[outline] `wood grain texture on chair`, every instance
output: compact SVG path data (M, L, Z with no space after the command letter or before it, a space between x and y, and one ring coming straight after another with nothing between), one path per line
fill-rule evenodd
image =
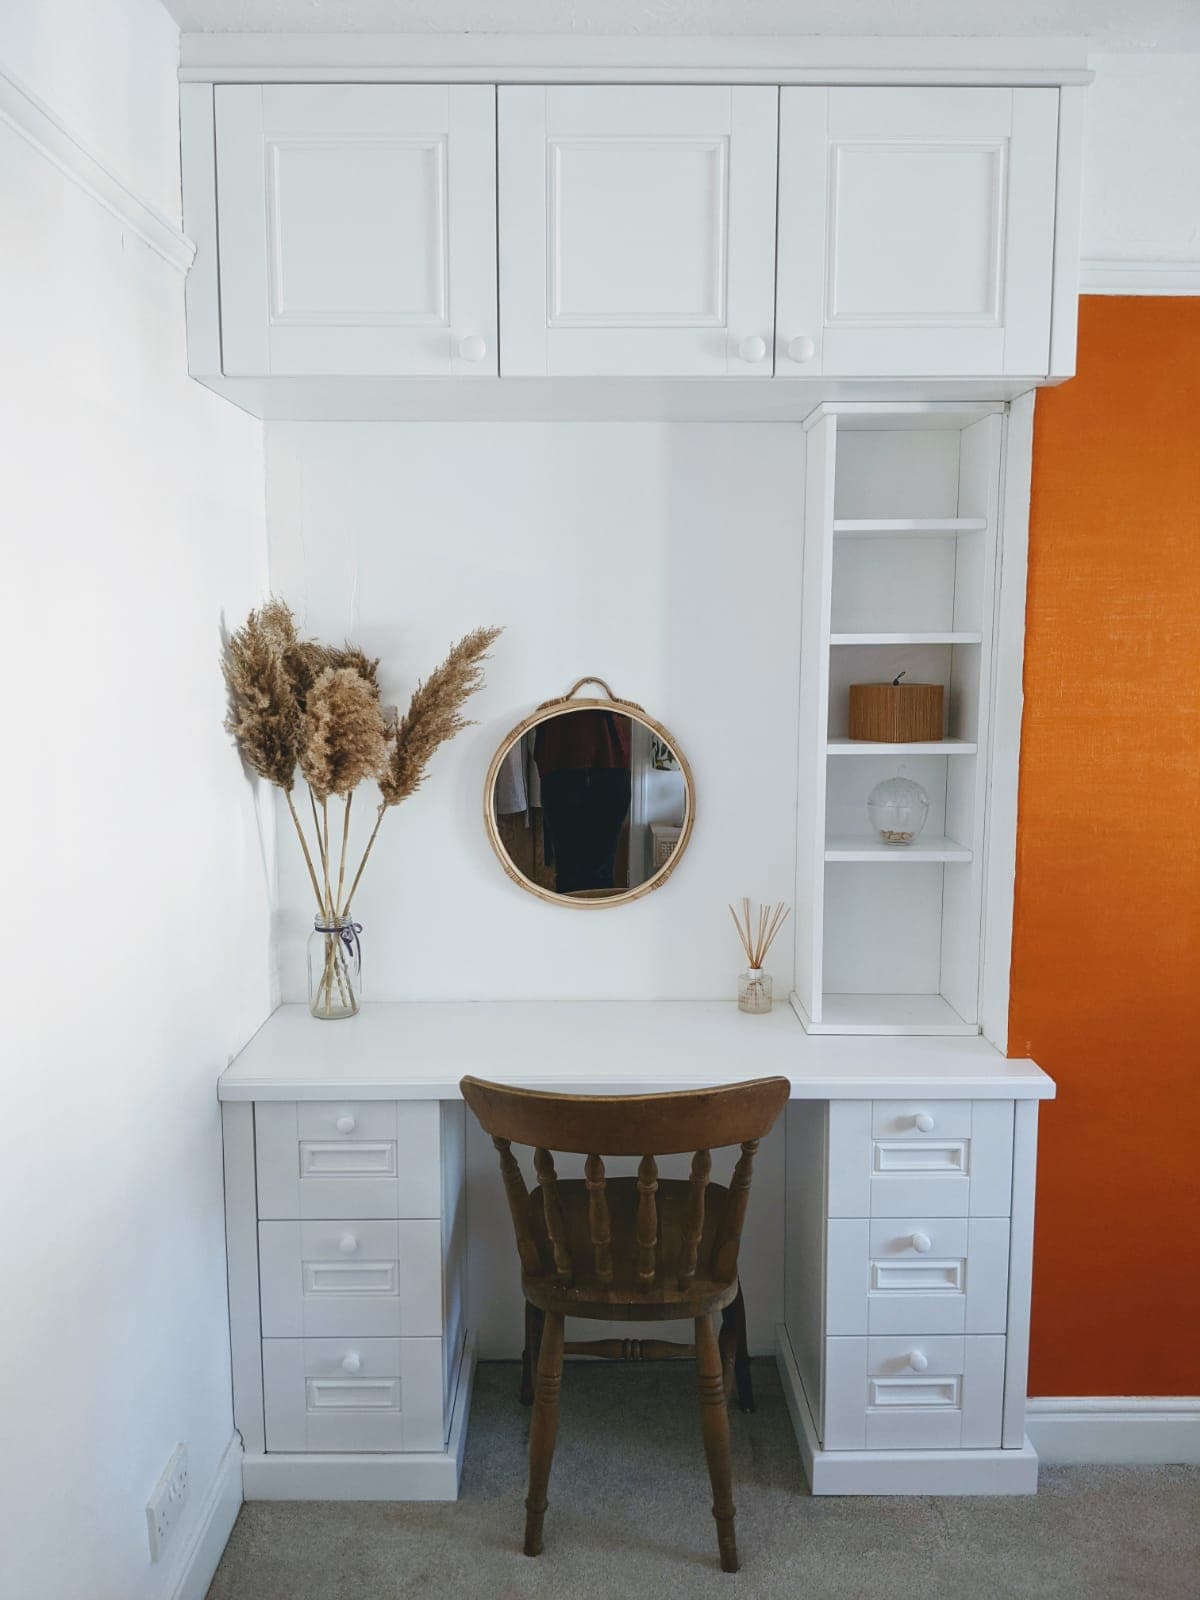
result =
M791 1085L779 1077L683 1093L625 1096L560 1095L499 1085L465 1076L460 1086L464 1099L497 1149L520 1260L527 1316L521 1399L533 1402L525 1552L540 1554L561 1382L566 1315L603 1321L692 1319L695 1345L607 1339L565 1347L609 1359L656 1359L696 1354L703 1432L722 1569L737 1571L726 1398L735 1380L742 1407L752 1409L744 1309L738 1278L738 1255L756 1152L787 1100ZM728 1186L710 1182L712 1148L738 1144L741 1152ZM656 1156L685 1152L693 1155L688 1179L659 1179ZM586 1155L583 1179L558 1179L553 1151ZM640 1156L637 1177L607 1178L604 1156ZM533 1146L536 1186L528 1191L511 1143ZM723 1312L719 1342L709 1318Z

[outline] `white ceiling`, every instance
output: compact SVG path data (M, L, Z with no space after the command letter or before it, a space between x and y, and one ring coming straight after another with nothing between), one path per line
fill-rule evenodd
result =
M185 31L456 34L463 33L550 33L555 34L923 36L1086 36L1095 50L1200 50L1200 0L589 0L339 0L162 0L167 9Z

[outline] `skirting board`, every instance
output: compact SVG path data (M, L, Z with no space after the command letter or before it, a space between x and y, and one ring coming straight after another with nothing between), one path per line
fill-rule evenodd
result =
M1004 1495L1036 1493L1038 1456L1027 1438L1022 1448L965 1450L823 1451L820 1446L785 1328L777 1325L777 1365L812 1495Z
M257 1453L244 1456L242 1483L246 1500L446 1501L458 1499L476 1357L475 1337L469 1333L465 1342L445 1452L380 1453L376 1454L322 1453Z
M1042 1460L1048 1464L1200 1464L1200 1397L1034 1397L1026 1402L1027 1431Z
M242 1446L240 1438L235 1435L225 1450L210 1488L200 1508L195 1526L187 1543L180 1552L178 1572L166 1593L169 1600L204 1600L242 1504Z

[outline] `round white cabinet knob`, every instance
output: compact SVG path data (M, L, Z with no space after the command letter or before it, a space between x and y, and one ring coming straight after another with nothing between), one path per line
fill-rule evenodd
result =
M787 346L787 355L790 360L798 364L803 364L812 360L815 354L815 344L811 337L802 335L791 339Z
M912 1234L911 1239L911 1245L914 1250L919 1253L928 1253L932 1247L932 1242L928 1234L918 1231Z
M477 334L471 334L460 339L458 343L458 353L461 359L468 362L477 363L483 360L487 352L487 345L483 337Z
M337 1131L344 1134L352 1133L356 1127L356 1119L352 1114L346 1113L337 1117L335 1124Z
M928 1113L922 1112L914 1115L913 1122L918 1131L925 1133L932 1131L935 1125L934 1118Z
M350 1375L359 1372L361 1367L361 1363L360 1356L355 1352L350 1352L343 1359L341 1363L342 1370Z
M358 1240L353 1234L347 1233L339 1240L339 1249L342 1254L348 1256L356 1254L358 1249Z
M909 1361L909 1365L915 1372L924 1372L928 1366L928 1358L921 1350L914 1350L910 1352Z
M744 361L751 364L756 364L763 361L767 353L767 343L760 335L749 335L741 340L738 346L739 357Z

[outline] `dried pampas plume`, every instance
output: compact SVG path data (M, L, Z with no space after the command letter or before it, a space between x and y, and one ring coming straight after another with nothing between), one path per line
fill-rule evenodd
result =
M318 799L325 802L331 794L346 796L364 779L379 774L386 755L384 723L376 688L352 666L324 668L308 690L302 724L301 771Z
M412 794L421 784L430 760L440 746L470 723L461 715L464 702L483 685L483 665L489 649L502 630L494 627L475 629L454 645L446 659L414 693L403 719L387 728L387 759L378 777L381 799L376 821L343 906L347 914L387 810Z
M294 785L301 736L300 709L279 643L276 620L270 616L271 606L251 612L244 626L230 636L222 665L231 703L225 726L236 740L247 763L257 774L290 793Z
M384 806L396 805L416 791L424 778L430 760L441 745L470 723L461 714L465 701L483 685L483 661L501 630L497 628L479 628L468 634L453 647L446 659L424 683L419 684L390 744L387 764L379 779Z

